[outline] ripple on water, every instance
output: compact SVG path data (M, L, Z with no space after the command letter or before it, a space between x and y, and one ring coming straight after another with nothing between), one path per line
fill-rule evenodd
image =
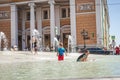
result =
M63 79L70 78L84 78L107 77L111 76L109 77L119 76L120 74L120 66L119 68L120 62L119 64L120 59L119 57L115 57L109 56L111 57L103 57L94 61L82 62L76 62L76 58L73 58L71 61L71 58L67 58L67 59L63 61L51 60L43 60L36 62L24 62L12 63L0 64L0 80L32 80L49 79L60 79L65 78Z

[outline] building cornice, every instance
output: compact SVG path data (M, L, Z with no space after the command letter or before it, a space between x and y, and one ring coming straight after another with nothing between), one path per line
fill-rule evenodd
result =
M43 2L47 2L49 0L31 0L33 1L29 1L19 2L12 2L1 4L0 3L0 7L10 6L12 4L20 5L25 4L27 4L31 2L38 3Z

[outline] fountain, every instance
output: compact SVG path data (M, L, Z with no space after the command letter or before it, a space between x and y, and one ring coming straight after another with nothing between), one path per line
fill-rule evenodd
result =
M38 50L41 51L42 51L42 40L40 34L38 30L35 29L32 31L32 35L37 41Z
M1 50L2 47L1 45L2 43L3 40L3 50L6 51L8 46L8 41L5 34L2 32L0 32L0 52L2 49Z
M68 54L70 52L74 52L74 48L73 39L71 35L69 35L68 38Z
M55 47L55 51L57 51L57 50L59 43L58 39L55 37L54 36L53 46Z

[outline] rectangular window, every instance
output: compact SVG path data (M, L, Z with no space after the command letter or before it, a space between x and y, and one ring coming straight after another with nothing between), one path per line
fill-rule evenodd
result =
M62 8L62 18L66 18L66 8Z
M61 8L61 18L66 18L70 17L70 8L67 6L65 6Z
M43 13L43 19L48 19L48 10L44 10Z
M26 15L26 20L30 20L30 12L27 12Z
M70 17L70 8L68 8L68 17Z

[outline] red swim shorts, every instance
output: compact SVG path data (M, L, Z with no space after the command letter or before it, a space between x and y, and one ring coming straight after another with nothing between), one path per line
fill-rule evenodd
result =
M64 55L60 56L62 55L58 55L58 61L64 60Z

